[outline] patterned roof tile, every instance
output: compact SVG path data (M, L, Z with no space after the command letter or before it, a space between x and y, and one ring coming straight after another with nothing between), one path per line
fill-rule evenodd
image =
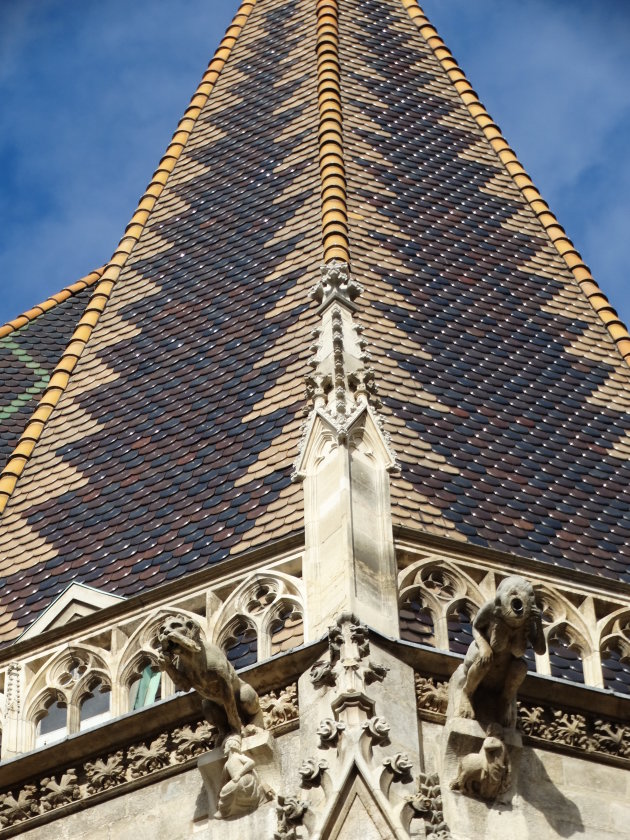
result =
M243 3L57 367L0 482L0 499L9 500L0 524L0 638L12 639L74 579L123 595L138 592L299 530L303 524L301 488L289 480L304 417L303 383L316 316L309 299L322 256L351 258L354 275L365 287L358 316L365 328L383 405L382 413L403 470L392 482L393 521L429 532L627 581L630 549L630 371L620 355L630 350L629 340L567 239L413 0L258 0ZM562 641L558 640L557 668L575 674ZM619 680L614 651L609 658L609 680Z
M56 365L90 296L92 288L103 273L103 268L92 272L35 307L0 327L0 465L4 465L17 445L22 430L33 413Z
M301 527L301 489L290 481L291 464L299 438L303 396L301 372L305 369L313 322L308 291L315 281L321 254L317 126L316 23L310 0L260 0L254 7L162 191L118 277L91 336L5 512L0 533L4 636L12 636L73 579L125 595L229 557L230 552L283 536ZM39 548L19 571L6 553L20 532ZM32 585L32 575L45 571L55 583L46 589ZM283 515L264 515L274 501ZM267 49L272 32L276 49Z
M373 352L393 443L403 467L401 477L393 480L392 500L395 521L440 534L630 581L630 544L620 534L613 549L608 536L630 525L628 369L600 319L575 279L563 232L532 196L533 185L508 173L517 171L500 135L483 129L483 117L454 62L443 53L424 17L416 29L416 3L373 0L341 0L339 7L341 84L351 252L356 277L367 286L371 307L360 311Z

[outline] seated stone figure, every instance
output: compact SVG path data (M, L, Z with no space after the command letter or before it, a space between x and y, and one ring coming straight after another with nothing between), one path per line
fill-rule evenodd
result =
M507 748L504 742L502 727L495 723L491 723L487 729L486 736L478 753L473 753L465 756L460 760L456 779L451 782L451 789L470 795L477 796L487 800L492 800L509 789L511 778L511 766Z
M255 811L259 805L273 798L273 792L260 782L253 760L241 753L241 738L237 735L228 735L224 743L224 752L226 760L223 770L222 786L219 792L215 819L222 819L241 816Z
M221 733L228 731L240 734L245 724L252 724L257 727L264 728L258 695L252 687L239 678L223 651L215 645L202 641L200 625L188 616L177 615L166 618L158 630L158 638L162 651L160 667L167 672L178 689L187 691L193 688L202 696L204 713L208 721L217 726Z
M530 642L538 655L544 653L546 646L539 609L536 605L534 590L530 583L520 576L509 576L497 586L496 596L481 607L472 624L473 640L462 663L454 673L449 686L449 717L478 718L480 709L485 710L482 716L489 720L499 720L503 726L514 727L516 720L516 694L527 673L527 666L523 657Z

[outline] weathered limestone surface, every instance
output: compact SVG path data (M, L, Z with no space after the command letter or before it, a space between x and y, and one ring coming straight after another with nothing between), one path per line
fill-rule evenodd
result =
M628 836L630 823L630 774L627 770L525 746L521 751L518 778L515 791L509 804L488 803L450 791L442 791L446 820L451 828L453 840L470 840L481 836L489 840L551 840L555 838L575 838L581 840L619 840ZM426 772L438 770L443 726L424 721L420 724Z
M352 316L357 308L353 302L362 289L352 278L347 264L334 260L321 266L321 280L312 293L320 304L321 320L307 384L312 400L312 407L295 467L295 478L304 483L306 554L304 564L304 578L306 586L306 639L313 640L321 637L337 614L349 610L385 635L397 636L396 563L393 542L388 472L395 467L395 460L377 413L374 377L361 333Z
M550 840L554 838L573 838L581 840L621 840L627 836L630 823L630 775L626 770L524 746L521 757L518 787L509 807L492 805L456 794L458 808L466 811L467 828L453 835L453 840L470 840L481 836L490 840ZM275 803L263 806L253 815L234 821L208 821L208 807L201 775L194 769L142 789L133 791L21 834L27 840L145 840L188 840L193 837L205 840L229 840L253 837L272 838L276 826ZM356 789L347 801L346 817L338 826L342 840L371 840L378 837L378 814L367 819L372 807ZM295 731L278 738L281 774L286 790L296 787L296 770L305 756L304 747L300 750L300 733ZM422 761L426 772L434 772L438 767L442 725L422 721L421 725ZM402 703L391 716L393 740L402 731L408 711ZM389 693L380 685L378 707ZM308 800L311 794L303 789L300 794ZM414 756L412 744L407 743L410 757ZM383 754L399 748L391 746ZM309 732L308 745L313 744ZM391 695L386 699L393 705Z
M246 815L275 798L275 792L281 779L275 740L268 732L262 731L244 739L233 735L228 737L222 746L200 757L198 767L203 778L208 797L208 809L210 814L219 819Z
M276 825L275 803L271 802L262 806L252 815L235 820L208 820L208 802L201 773L195 768L170 779L133 791L21 834L29 840L166 840L186 840L193 837L205 840L241 840L245 838L272 838ZM299 733L293 732L279 738L280 772L284 778L292 777L298 762Z

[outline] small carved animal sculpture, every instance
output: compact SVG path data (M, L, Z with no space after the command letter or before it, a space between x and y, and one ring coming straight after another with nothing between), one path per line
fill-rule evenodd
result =
M158 638L162 651L160 665L169 675L178 689L187 691L193 688L204 698L203 709L207 720L217 726L221 732L231 731L240 734L245 722L264 728L258 695L253 688L238 677L235 670L223 652L216 645L202 642L200 627L195 621L183 615L168 617L159 628Z
M493 723L488 726L486 736L478 753L473 753L463 757L459 763L458 774L451 784L451 789L461 792L468 795L477 796L487 800L493 800L508 789L511 781L511 767L507 748L504 742L502 728L497 724Z
M476 717L473 698L478 688L488 689L497 697L497 715L504 726L513 727L516 721L516 698L517 692L527 673L527 665L523 658L530 641L536 653L543 654L546 648L540 612L536 604L533 586L522 577L514 575L506 578L498 585L495 598L485 603L476 615L472 625L473 640L462 663L455 672L450 683L449 714L472 719Z

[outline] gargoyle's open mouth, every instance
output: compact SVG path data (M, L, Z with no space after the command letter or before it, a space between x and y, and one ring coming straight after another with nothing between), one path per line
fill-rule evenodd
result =
M158 638L163 651L168 653L181 652L188 650L195 652L199 651L199 646L196 641L177 631L173 630L166 635Z
M511 608L515 615L520 616L524 613L524 604L520 598L513 598L511 601Z

